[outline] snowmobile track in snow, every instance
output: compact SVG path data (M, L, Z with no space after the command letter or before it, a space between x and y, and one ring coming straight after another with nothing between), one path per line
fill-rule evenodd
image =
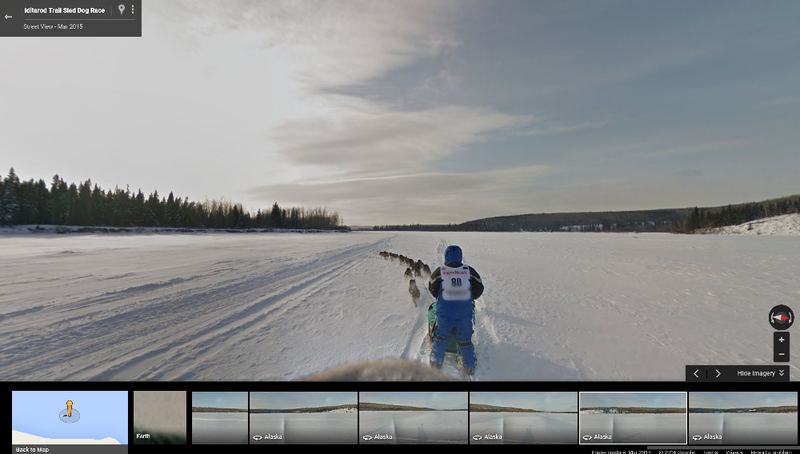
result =
M311 295L325 288L328 283L344 272L356 266L360 260L354 261L350 252L323 264L325 271L320 272L316 266L300 272L306 266L292 267L284 270L280 278L270 277L271 282L278 290L253 302L243 310L230 314L221 320L217 320L199 332L193 332L190 338L178 338L165 347L122 364L119 372L111 369L96 379L115 380L119 374L128 375L133 374L148 379L162 380L163 373L152 375L151 370L163 370L161 366L173 360L202 362L202 358L212 356L237 343L250 339L275 320L297 309L303 296ZM228 332L236 332L234 336L219 336Z
M205 360L239 342L250 339L278 319L297 309L303 299L322 291L332 280L360 264L380 241L329 250L298 260L276 262L272 259L254 260L252 266L220 269L213 264L187 278L178 278L132 286L128 284L98 295L49 304L35 321L40 324L36 332L30 334L24 322L2 333L0 340L6 347L0 349L0 365L4 370L4 379L29 379L32 375L41 379L80 380L158 380L185 379L192 375L173 368L175 364L187 364L193 369Z

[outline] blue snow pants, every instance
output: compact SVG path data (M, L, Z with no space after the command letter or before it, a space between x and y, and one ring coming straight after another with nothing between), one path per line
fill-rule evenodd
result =
M442 364L444 360L447 345L449 337L454 333L456 338L464 367L468 369L473 369L476 365L476 359L473 346L471 339L473 332L472 319L454 321L443 319L439 317L434 332L433 342L430 359L431 363Z

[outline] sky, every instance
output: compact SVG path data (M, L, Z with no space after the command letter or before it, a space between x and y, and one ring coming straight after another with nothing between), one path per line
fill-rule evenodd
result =
M0 106L0 173L13 166L21 179L51 179L56 173L70 183L90 179L107 190L117 187L201 200L226 198L254 211L277 202L283 206L325 207L342 215L345 224L457 223L490 216L548 212L599 211L706 206L748 202L800 193L796 180L800 112L800 30L796 25L800 3L790 0L761 3L734 0L654 2L612 0L561 2L533 1L339 1L175 0L168 2L144 2L142 38L3 38L0 42L4 89Z
M468 410L468 393L464 392L361 392L359 395L359 402L364 403L374 403L399 405L426 408L430 408L436 410Z
M288 409L322 407L327 407L345 405L350 405L355 406L358 402L358 392L252 392L250 395L250 409Z
M689 394L689 408L718 408L722 409L731 408L751 408L766 407L797 406L798 402L798 394L795 392L693 392Z
M470 403L506 407L511 407L541 411L558 412L576 412L578 395L574 392L470 392Z
M247 411L248 407L248 392L192 392L192 399L191 403L192 407L211 407L243 410Z
M635 407L658 408L686 408L687 404L687 397L685 392L621 393L602 393L585 392L580 393L579 402L580 408L609 407Z

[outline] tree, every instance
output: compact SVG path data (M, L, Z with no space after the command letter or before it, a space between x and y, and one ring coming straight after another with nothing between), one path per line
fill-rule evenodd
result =
M147 204L148 217L148 221L147 226L160 226L159 221L160 219L158 215L159 209L159 203L158 194L157 190L149 196Z
M232 212L232 223L233 228L241 228L241 217L238 209L237 206L234 206Z
M8 176L5 180L3 186L3 192L0 196L1 199L0 204L1 211L0 212L0 224L12 225L18 222L20 211L20 206L17 193L20 185L19 180L12 166Z
M69 185L66 193L67 199L68 215L67 220L67 224L74 225L78 224L77 219L78 195L77 186L73 183Z
M277 202L275 202L272 208L270 216L272 227L278 227L276 228L282 227L282 219L281 210Z
M166 205L164 212L164 225L174 228L176 219L177 209L173 192L170 192L167 200Z

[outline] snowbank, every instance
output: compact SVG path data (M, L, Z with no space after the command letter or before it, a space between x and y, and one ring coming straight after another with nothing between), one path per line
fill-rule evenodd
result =
M729 226L718 228L706 229L699 233L709 234L732 235L800 235L800 214L790 214L761 219L734 226Z

